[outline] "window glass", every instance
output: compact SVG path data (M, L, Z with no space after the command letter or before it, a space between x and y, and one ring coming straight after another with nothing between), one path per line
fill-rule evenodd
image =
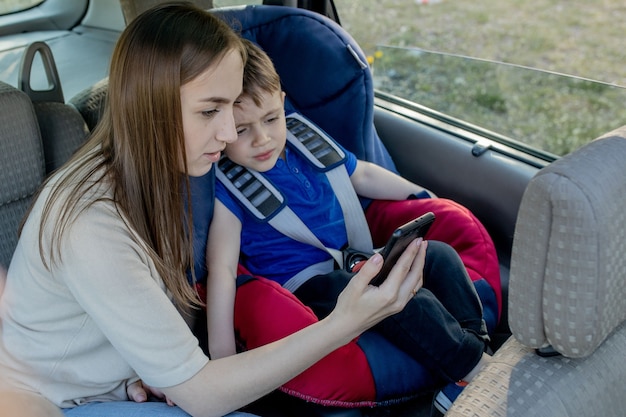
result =
M30 8L39 4L43 2L43 0L0 0L0 15L2 15L20 11Z
M264 0L213 0L213 7L226 7L243 5L262 4Z
M363 48L372 66L377 92L394 95L434 110L452 118L492 131L499 140L509 138L550 154L563 155L601 134L625 124L623 109L626 102L626 73L623 67L626 57L620 32L626 13L622 0L604 0L601 5L575 0L556 2L549 0L533 0L525 2L429 0L393 0L363 1L335 0L341 23Z

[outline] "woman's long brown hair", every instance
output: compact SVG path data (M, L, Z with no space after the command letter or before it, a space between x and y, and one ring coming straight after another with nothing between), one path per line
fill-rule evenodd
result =
M86 208L78 202L95 187L110 183L115 206L129 227L137 233L168 289L178 303L188 306L199 301L196 293L188 283L185 271L193 266L192 212L185 212L185 206L190 207L188 176L181 174L181 160L186 171L186 163L180 97L180 88L213 65L217 65L228 51L237 50L245 63L246 52L239 37L224 23L214 16L190 4L179 2L158 6L140 15L131 22L118 39L111 61L107 98L103 114L90 139L65 166L67 170L55 184L45 205L41 221L39 241L40 253L46 267L61 259L60 241L74 218ZM44 259L43 230L47 221L55 221L49 260ZM55 205L62 207L58 218L52 218Z

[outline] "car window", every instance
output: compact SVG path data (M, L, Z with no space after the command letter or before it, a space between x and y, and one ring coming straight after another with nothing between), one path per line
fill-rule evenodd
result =
M264 0L213 0L213 7L226 7L243 5L262 4Z
M0 0L0 15L2 15L20 11L33 7L43 2L43 0Z
M543 155L547 159L566 154L599 135L625 124L623 109L626 102L626 72L623 68L626 56L622 41L620 21L626 18L626 11L621 0L606 0L601 7L579 0L564 2L537 0L526 2L503 2L495 0L476 2L409 0L385 0L362 2L335 0L342 24L362 46L372 67L377 95L404 99L403 103L447 121L451 125L462 124L471 129L481 129L485 136Z

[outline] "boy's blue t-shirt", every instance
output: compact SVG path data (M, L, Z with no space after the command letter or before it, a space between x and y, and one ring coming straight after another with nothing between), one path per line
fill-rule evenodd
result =
M312 231L325 246L340 249L346 245L347 237L343 215L340 205L324 172L317 171L308 160L295 151L291 150L288 143L285 152L285 160L279 159L271 170L264 173L286 198L288 205ZM296 241L275 230L270 224L258 220L245 209L218 180L216 186L216 198L226 206L242 223L241 246L241 263L254 274L262 276L282 284L302 270L311 265L332 258L327 252L310 245ZM353 175L357 162L356 156L344 149L347 157L345 163L348 174Z

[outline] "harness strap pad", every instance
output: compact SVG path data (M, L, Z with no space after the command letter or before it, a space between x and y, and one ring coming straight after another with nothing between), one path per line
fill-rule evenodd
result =
M344 151L324 132L312 122L298 113L292 113L286 116L287 134L287 139L293 147L297 151L311 162L315 168L323 172L326 172L336 167L344 162L346 158Z

